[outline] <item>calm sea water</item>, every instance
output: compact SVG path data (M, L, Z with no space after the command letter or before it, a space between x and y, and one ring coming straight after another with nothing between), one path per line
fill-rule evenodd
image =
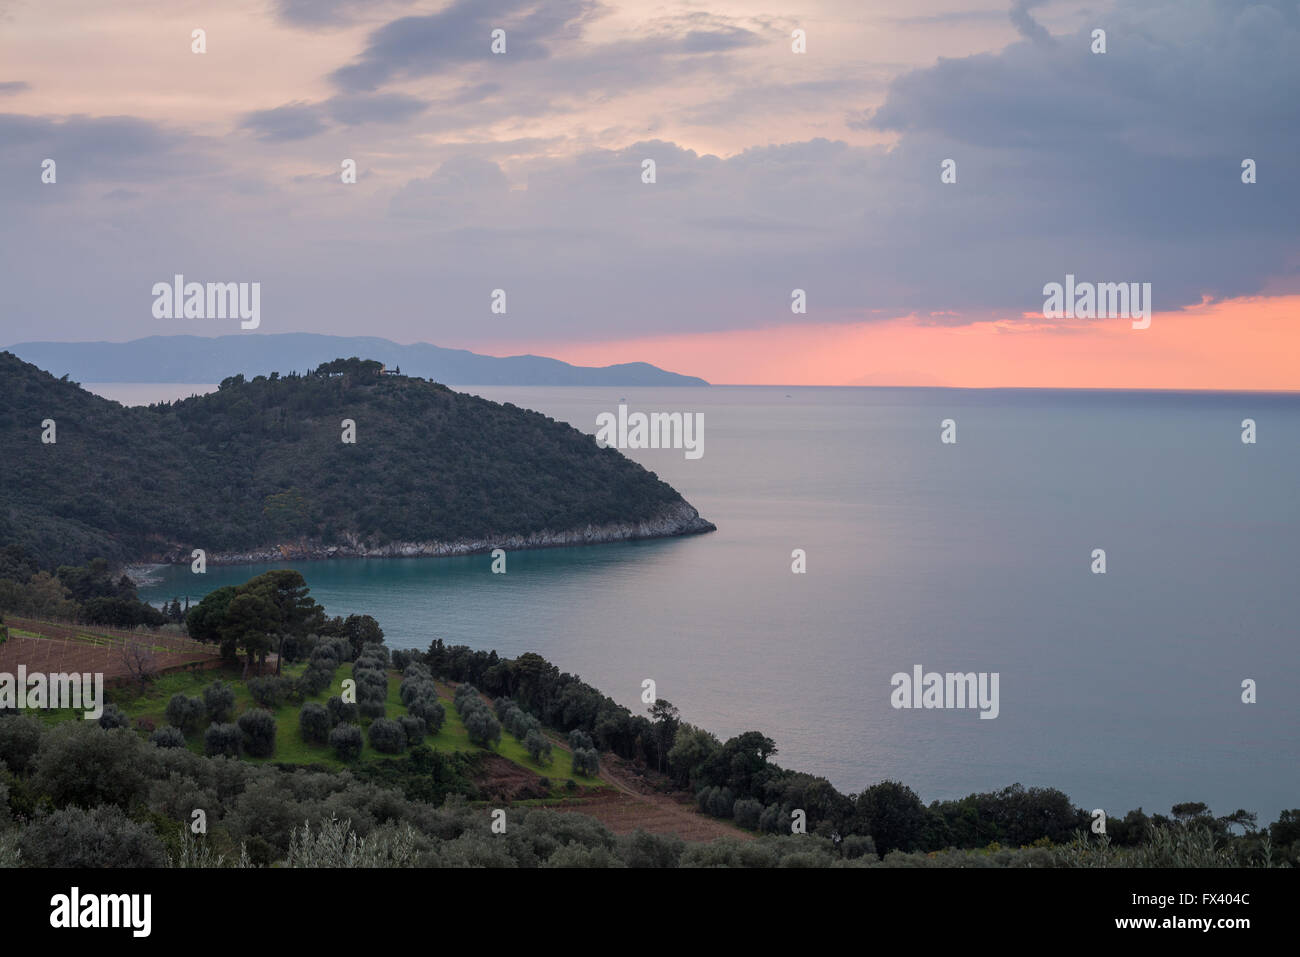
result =
M706 389L465 388L489 398L536 409L594 434L596 416L626 396L630 410L704 412L705 454L695 461L672 449L628 452L683 493L719 531L686 539L510 553L507 575L490 574L490 558L334 561L296 564L330 614L369 613L379 620L392 647L425 647L433 637L512 655L533 650L635 709L646 677L693 722L724 737L755 728L776 739L782 764L821 774L850 792L886 778L907 782L927 801L1020 783L1061 788L1086 809L1167 811L1174 802L1201 799L1222 815L1242 806L1272 821L1280 809L1300 806L1300 587L1300 395L714 387ZM975 710L894 710L890 677L920 664L925 670L999 673L1000 716L982 721ZM200 579L185 567L168 570L145 597L198 596L274 566L212 568ZM940 443L940 420L957 420L957 444ZM1258 444L1241 443L1241 420L1257 420ZM1090 573L1094 548L1106 549L1107 574ZM791 551L807 552L807 574L791 573ZM1241 683L1258 682L1258 703L1241 703Z

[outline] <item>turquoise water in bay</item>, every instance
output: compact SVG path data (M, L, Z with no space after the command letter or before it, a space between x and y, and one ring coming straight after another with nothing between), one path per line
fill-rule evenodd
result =
M627 452L676 488L720 530L703 537L509 553L507 575L492 575L490 557L294 562L330 614L366 613L377 617L392 647L425 647L436 637L510 655L534 650L637 711L645 677L691 721L724 737L755 728L776 739L779 763L821 774L848 792L887 778L906 782L927 802L1018 783L1057 787L1086 809L1162 811L1179 801L1203 800L1221 815L1243 806L1267 821L1300 802L1300 395L983 390L724 387L644 389L462 387L467 391L541 411L594 434L597 413L614 412L624 396L631 411L704 412L705 455L689 461L679 449ZM920 664L926 671L999 672L1000 715L981 721L976 710L896 710L890 706L891 676ZM276 566L210 567L205 577L176 566L142 593L152 601L202 594ZM940 420L957 421L957 444L940 443ZM1242 444L1240 422L1256 419L1258 444ZM807 574L791 574L791 551L807 552ZM1106 550L1107 574L1090 573L1094 548ZM1258 703L1241 703L1241 682L1258 682Z

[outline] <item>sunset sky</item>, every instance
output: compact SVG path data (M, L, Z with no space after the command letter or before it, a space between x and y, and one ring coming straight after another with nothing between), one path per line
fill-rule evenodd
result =
M262 334L304 331L422 341L498 355L531 352L589 365L642 360L718 383L1300 389L1300 124L1300 14L1293 0L1257 3L1196 0L1119 0L1115 3L955 0L811 0L793 3L608 0L117 0L0 0L0 346L31 340L125 340L153 334L237 334L237 322L154 319L150 287L181 272L188 280L262 283ZM1128 319L1044 320L1042 287L1072 274L1082 281L1152 283L1152 326L1134 330ZM495 288L508 293L506 316L488 309ZM807 290L807 314L790 312L793 289ZM343 160L356 160L358 183L341 183ZM57 161L57 183L40 182L44 159ZM506 54L489 50L494 28L506 31ZM1241 182L1244 158L1256 161L1257 183ZM807 53L791 52L793 30L806 31ZM642 183L642 160L656 161L656 183ZM943 160L956 162L956 183L940 182ZM192 53L193 30L206 31L206 53ZM1096 28L1106 30L1106 53L1091 52Z

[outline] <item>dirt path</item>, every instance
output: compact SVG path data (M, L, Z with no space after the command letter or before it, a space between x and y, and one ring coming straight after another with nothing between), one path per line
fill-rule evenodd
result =
M687 796L667 794L654 790L647 782L625 770L621 759L607 752L600 756L599 777L609 788L589 791L581 797L565 799L545 806L558 812L583 814L597 819L614 833L620 835L640 830L654 834L675 834L689 842L708 842L724 837L752 841L756 836L727 822L700 813ZM553 746L567 752L572 752L567 739L556 732L546 729ZM454 683L435 680L435 686L441 697L453 699ZM493 702L489 696L482 695L489 705Z
M639 830L658 834L676 834L687 841L706 842L725 837L747 840L755 839L753 835L726 822L700 813L684 798L656 791L634 775L628 775L617 756L607 753L601 755L599 778L618 793L597 796L577 802L566 802L572 806L558 806L556 810L587 814L598 819L618 835ZM570 752L567 742L548 732L555 746Z

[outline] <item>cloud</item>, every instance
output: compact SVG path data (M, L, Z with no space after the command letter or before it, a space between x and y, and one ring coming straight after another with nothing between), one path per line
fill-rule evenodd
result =
M429 106L429 102L416 97L395 93L385 94L349 94L336 96L326 101L324 106L331 118L340 123L351 126L369 123L404 123L425 111Z
M45 158L55 159L58 172L58 184L73 184L91 181L143 181L182 175L211 168L212 162L201 155L201 146L197 139L135 117L35 116L0 113L0 164L28 163Z
M982 22L1000 20L1006 15L1005 11L998 9L953 11L922 15L914 15L889 18L890 22L902 25L909 26L957 25L971 22Z
M305 103L291 103L276 108L249 113L241 121L240 127L252 131L258 139L269 142L281 142L305 139L323 133L327 127L320 118L320 107Z
M680 40L682 53L708 53L729 51L762 43L761 37L749 30L733 26L725 26L717 29L694 29L687 32Z
M509 184L499 165L492 161L472 156L459 156L444 162L431 176L409 182L392 199L390 209L396 215L440 222L457 227L488 222L500 215L499 200L508 193Z
M275 0L274 11L280 21L292 26L311 29L341 27L354 23L358 18L378 12L375 8L410 5L411 0Z
M503 69L520 62L548 57L547 40L571 34L577 22L597 8L596 0L547 0L546 4L528 0L454 0L449 6L435 14L403 17L374 30L356 61L335 71L330 77L339 88L352 92L368 92L394 80L440 74L467 63L492 61ZM492 29L505 29L507 53L495 56L490 49Z
M29 83L22 81L6 81L0 83L0 96L9 95L14 95L25 92L31 88Z
M605 97L641 88L672 85L691 72L725 72L731 57L768 41L760 31L763 20L744 21L698 12L653 19L636 35L594 42L583 36L587 26L609 10L596 0L456 0L436 14L402 17L370 33L366 47L352 62L333 71L329 79L339 88L350 93L371 92L394 83L453 74L463 83L459 94L438 106L458 106L505 91L510 94L493 118L539 115L536 104L561 111L560 103L592 96ZM493 55L490 48L492 30L500 28L506 32L506 54ZM512 103L525 104L519 112L509 110Z
M1035 43L1050 44L1052 39L1050 33L1032 17L1030 10L1035 7L1043 5L1048 0L1013 0L1009 13L1010 20L1022 37Z
M850 322L913 314L946 325L1041 311L1043 285L1072 273L1084 281L1151 281L1157 314L1202 298L1254 294L1293 275L1300 253L1293 220L1300 189L1291 174L1300 143L1293 105L1300 96L1300 17L1292 3L1189 4L1181 0L1120 0L1105 16L1109 53L1090 53L1090 23L1057 33L1050 47L1021 37L999 51L944 59L892 78L879 105L861 90L884 77L852 56L825 73L765 74L767 50L724 37L728 23L763 38L758 25L689 17L651 22L639 37L596 43L572 35L587 22L572 3L532 35L551 55L507 65L486 54L488 22L524 23L544 8L513 1L445 7L477 30L473 56L430 82L392 90L341 89L331 98L247 114L243 127L269 143L262 151L245 135L223 143L190 137L132 118L0 116L0 201L21 190L24 218L0 231L0 309L24 315L56 311L66 326L104 314L132 317L112 338L156 332L138 290L179 270L263 281L269 328L353 332L362 324L393 339L466 342L494 335L581 340L788 324L791 289L807 289L811 322ZM720 156L696 145L713 137L643 132L661 121L640 97L633 121L610 131L607 113L582 111L611 91L708 89L709 94L661 100L676 129L709 122L773 139L762 112L784 117L807 103L889 145L871 147L803 134ZM365 43L385 84L420 68L375 40ZM46 213L62 195L64 177L104 184L80 195L73 220ZM341 126L380 122L351 153L320 149ZM511 315L488 320L486 290L508 289ZM339 183L337 160L354 154L364 173L356 186ZM59 187L42 187L37 166L44 155L59 158ZM698 45L722 51L685 53L691 31L718 34ZM551 117L573 110L570 123L511 123L513 117ZM1259 184L1239 182L1245 156L1259 163ZM940 163L957 162L957 184L940 183ZM264 181L253 168L271 154L277 175ZM190 176L182 203L166 177ZM642 161L656 162L657 183L642 183ZM139 192L135 197L104 199L115 187ZM60 284L70 269L95 280ZM221 176L223 160L249 175Z
M845 76L834 78L781 83L751 83L737 88L714 100L686 108L677 115L680 120L691 125L719 125L738 118L756 115L771 115L774 111L801 110L811 102L826 102L861 96L883 89L886 85L885 80L866 76ZM852 128L857 128L851 118L847 123Z

